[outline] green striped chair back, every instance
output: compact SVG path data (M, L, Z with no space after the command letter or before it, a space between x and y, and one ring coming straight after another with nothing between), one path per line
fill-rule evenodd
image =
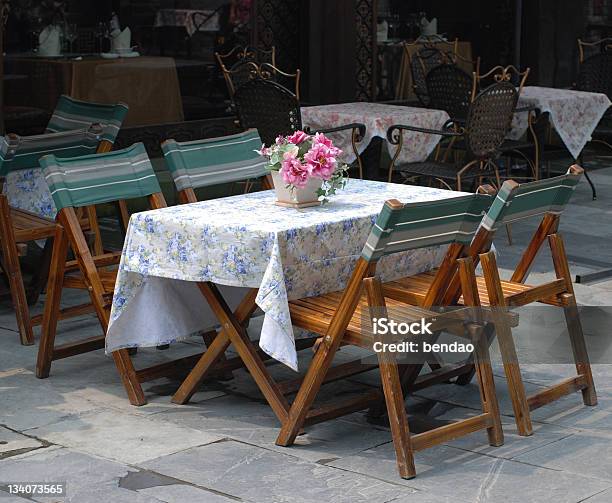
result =
M102 139L114 144L114 143L129 109L127 104L122 103L107 105L76 100L62 94L59 99L58 103L46 129L46 133L52 133L83 128L88 126L93 123L97 123L101 124L104 130Z
M254 151L261 147L262 142L256 130L249 130L245 132L229 136L180 143L174 140L168 140L161 146L178 191L190 188L194 189L217 184L233 182L262 177L267 173L266 166L267 160Z
M147 196L161 191L150 160L142 143L138 143L128 148L107 153L89 155L76 158L58 158L53 155L43 157L40 162L46 180L58 212L63 208L87 206Z
M574 172L570 169L565 175L518 185L509 181L505 182L496 197L483 221L483 227L488 230L495 231L501 226L520 220L541 215L548 213L559 214L563 211L573 194L577 185L581 178L582 172Z
M377 261L383 256L408 250L453 243L469 244L493 200L492 196L481 194L473 194L443 200L404 204L387 202L379 215L362 252L362 257L368 261Z
M75 157L95 153L102 138L103 131L100 125L94 124L87 129L83 129L63 132L23 137L12 134L0 138L0 176L5 177L9 172L39 167L40 158L46 155L51 154L63 157Z

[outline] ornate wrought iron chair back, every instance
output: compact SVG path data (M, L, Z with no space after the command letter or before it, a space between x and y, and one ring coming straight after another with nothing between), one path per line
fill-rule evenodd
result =
M425 106L430 106L430 99L427 93L426 78L429 72L434 68L443 64L452 63L453 59L451 55L434 46L426 45L421 49L411 58L410 65L414 92L420 102Z
M496 157L499 149L511 127L512 119L518 100L519 93L512 83L505 81L493 84L479 93L471 104L466 124L466 133L465 137L467 150L470 157L481 160L489 160Z
M605 94L612 99L612 53L601 53L589 57L581 62L580 68L577 80L576 86L578 90Z
M239 61L233 65L230 69L224 72L224 76L230 97L233 98L236 89L247 82L255 78L260 78L260 69L256 62L250 61Z
M592 56L597 54L610 53L612 49L612 38L606 38L598 40L591 42L586 42L580 39L577 40L579 53L579 61L581 64L588 58Z
M472 100L474 100L478 94L480 90L484 88L486 84L506 82L511 83L518 88L519 97L524 87L530 72L530 67L522 71L512 65L504 67L504 66L499 65L494 67L482 75L479 67L474 73L472 95Z
M446 111L453 120L464 121L467 119L472 93L472 77L462 70L453 64L443 64L431 70L426 77L426 83L427 93L430 100L430 107Z
M237 88L233 98L240 125L245 129L256 128L263 142L268 145L273 144L277 136L291 134L302 127L302 122L299 102L296 96L283 86L272 81L261 79L254 79Z

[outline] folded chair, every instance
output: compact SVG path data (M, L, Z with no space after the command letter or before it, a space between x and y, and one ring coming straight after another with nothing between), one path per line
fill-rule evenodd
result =
M109 253L92 256L76 216L76 209L120 200L147 197L152 209L162 208L166 205L150 161L141 142L126 149L69 159L60 159L51 155L41 159L43 171L58 211L56 232L54 237L53 250L36 370L37 377L44 378L49 376L52 361L104 348L105 335L56 346L55 341L58 322L62 317L60 302L63 288L81 289L88 292L103 331L107 331L117 270L107 269L119 262L120 253ZM136 371L127 350L119 350L112 354L130 401L134 405L144 405L146 400L140 383L177 371L179 361L170 362ZM77 259L67 264L66 257L69 246Z
M512 181L505 182L486 216L470 247L470 258L482 260L483 276L476 279L479 297L482 306L491 306L494 316L513 308L538 303L561 307L564 311L577 369L577 375L527 397L525 391L510 327L501 320L496 320L495 325L519 434L525 436L532 434L530 411L576 391L581 391L585 405L596 406L597 400L588 356L577 309L569 268L562 238L558 231L560 217L583 173L581 167L573 166L566 175L519 185ZM510 280L504 281L500 279L494 254L490 249L495 232L501 226L542 215L542 221L522 256ZM391 298L416 305L426 305L428 290L435 280L435 274L431 272L384 284L384 294ZM532 265L539 251L548 239L557 279L541 285L529 285L525 283ZM473 367L467 365L462 369L452 368L452 376L442 368L429 381L434 384L459 375L458 384L468 383L473 374ZM459 278L455 276L449 283L443 305L452 305L458 302L468 305L469 298L460 299ZM405 380L405 385L408 389L415 384L416 375ZM420 381L428 381L422 375Z
M8 281L22 344L29 345L34 343L32 326L41 323L40 317L31 318L28 306L36 302L46 280L49 253L43 252L43 260L38 272L26 290L19 261L20 252L25 253L28 242L52 238L56 231L56 225L54 221L25 210L11 207L5 194L0 194L0 245L2 249L1 265ZM0 138L0 178L22 170L34 168L38 169L40 156L55 153L64 157L85 155L96 152L102 137L102 130L99 125L92 125L88 128L77 130L26 137L11 135ZM81 224L86 230L89 224L81 220Z
M372 350L375 339L370 326L364 326L364 319L373 315L373 309L393 308L408 319L436 319L436 313L427 308L440 306L448 283L456 272L460 270L462 293L469 298L476 297L474 272L471 259L464 258L469 244L492 198L488 195L474 194L441 201L407 204L394 200L387 201L374 226L345 291L290 302L292 324L322 336L315 355L281 429L276 444L290 446L304 425L350 413L367 407L379 399L379 393L372 393L351 403L345 403L339 400L313 409L313 403L337 351L344 343ZM483 412L477 416L415 435L411 434L408 425L398 366L392 354L378 354L382 383L400 474L404 478L415 477L413 452L483 429L487 429L490 444L496 446L503 444L503 438L491 367L487 359L487 347L481 326L472 325L472 334L481 357L476 364L480 385ZM377 262L383 257L396 253L449 243L448 251L429 288L423 305L417 308L384 297L380 281L375 275ZM417 364L406 366L421 368Z
M52 116L46 128L46 132L58 132L87 126L92 123L100 124L103 128L102 141L97 153L103 153L111 151L126 117L129 111L128 105L121 102L114 104L102 104L78 100L62 94L59 99ZM90 224L96 238L94 245L94 250L97 254L102 253L101 245L102 241L96 214L94 208L87 208ZM117 204L121 223L125 232L129 219L129 215L126 204L122 201Z

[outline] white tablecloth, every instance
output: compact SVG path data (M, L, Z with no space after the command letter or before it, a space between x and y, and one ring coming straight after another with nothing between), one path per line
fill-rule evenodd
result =
M363 102L357 102L307 107L301 108L302 120L303 124L314 130L336 127L351 123L361 123L366 125L366 136L358 145L358 150L360 154L365 150L375 136L386 140L389 127L396 124L401 124L430 129L440 129L450 117L446 112L438 110ZM443 137L436 135L405 131L403 146L399 162L415 162L424 161ZM336 145L346 153L345 162L350 163L355 160L349 133L330 135ZM388 144L389 155L393 156L396 150L396 146Z
M550 113L550 122L573 157L577 159L583 149L590 140L593 132L611 103L607 96L603 94L543 87L525 87L521 94L519 106L534 106L542 113ZM517 140L525 133L528 127L528 113L515 114L512 131L510 137Z
M259 288L256 302L265 314L259 345L270 356L297 370L297 357L288 300L338 291L344 288L373 224L385 201L394 197L402 202L433 200L455 197L461 193L430 188L351 179L346 188L324 206L299 210L276 206L274 192L268 191L219 199L134 214L131 218L118 274L106 344L107 353L122 348L166 344L197 334L215 323L210 311L194 282L210 281L222 286ZM413 251L386 257L379 264L378 272L384 280L419 273L438 265L445 251L440 247Z

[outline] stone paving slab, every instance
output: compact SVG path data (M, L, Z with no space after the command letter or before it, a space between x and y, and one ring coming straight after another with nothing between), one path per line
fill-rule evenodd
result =
M232 441L226 441L195 448L142 464L146 468L205 487L252 501L283 503L303 503L317 501L331 501L335 503L386 502L412 494L415 490L395 484L309 462L251 445Z
M106 458L130 464L135 464L192 447L206 444L220 440L221 436L176 425L166 422L154 422L145 417L122 414L104 409L93 411L63 419L59 422L29 430L29 433L54 443L81 450Z
M42 447L43 443L31 437L19 433L2 426L0 426L0 460L15 452L24 451L35 449Z
M374 449L330 463L330 465L354 472L365 474L388 481L393 480L432 494L438 497L455 498L465 501L494 503L501 502L507 503L542 502L574 503L579 502L608 488L609 482L565 472L548 469L504 459L478 455L472 452L445 446L438 446L416 454L417 478L407 481L401 481L397 478L394 452L391 445L385 445Z

